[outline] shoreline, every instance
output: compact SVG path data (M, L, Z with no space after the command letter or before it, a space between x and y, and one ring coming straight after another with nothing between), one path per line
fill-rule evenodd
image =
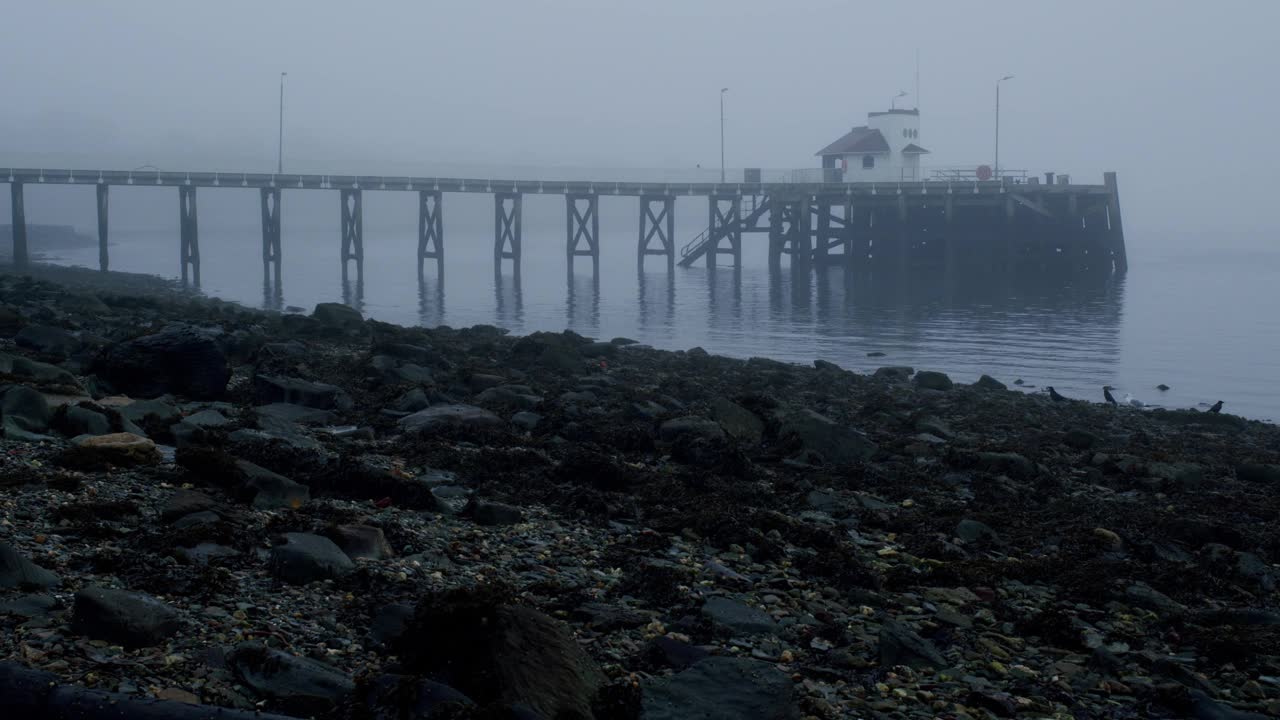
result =
M20 574L0 574L0 659L55 674L62 683L131 696L329 718L375 717L399 698L454 698L458 717L501 717L517 705L536 717L681 717L738 707L780 718L1057 716L1252 717L1280 713L1280 615L1274 610L1280 551L1280 428L1264 422L1187 410L1140 411L1008 391L989 381L961 386L937 371L854 373L817 360L812 367L543 332L516 338L493 326L422 329L366 320L344 305L322 304L311 315L271 313L189 293L158 277L42 267L34 280L0 273L0 367L4 372L0 542Z

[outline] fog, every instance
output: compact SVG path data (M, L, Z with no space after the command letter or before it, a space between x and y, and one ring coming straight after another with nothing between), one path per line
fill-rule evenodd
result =
M995 80L1013 73L1002 89L1001 165L1069 173L1078 181L1099 182L1103 170L1118 171L1127 227L1132 231L1256 231L1277 227L1270 209L1280 154L1270 136L1277 123L1275 32L1280 16L1277 3L1072 2L896 3L722 1L622 3L564 0L540 2L341 2L95 3L43 0L5 3L0 37L8 59L0 81L0 165L270 171L275 166L279 73L286 70L285 170L367 174L424 172L443 163L499 169L502 165L689 168L719 165L719 88L726 87L727 165L778 168L817 166L814 152L905 91L898 107L920 107L926 165L974 165L992 160ZM59 200L45 193L32 200L35 219L52 222Z

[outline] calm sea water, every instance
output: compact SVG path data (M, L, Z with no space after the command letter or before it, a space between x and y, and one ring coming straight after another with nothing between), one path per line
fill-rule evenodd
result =
M973 381L983 372L1009 383L1019 378L1037 391L1050 384L1068 396L1100 401L1105 383L1148 404L1195 408L1222 398L1229 411L1259 419L1280 420L1280 251L1270 237L1217 238L1156 235L1129 228L1131 269L1126 276L1059 281L1040 279L950 285L922 279L907 283L884 279L846 283L839 268L828 269L807 283L795 283L788 271L772 277L767 268L764 236L747 236L744 270L681 268L668 277L662 258L650 257L647 273L637 273L635 199L607 198L602 203L602 267L599 282L591 280L589 259L580 259L572 281L565 266L562 200L544 197L526 199L523 272L518 284L509 272L495 279L492 263L492 204L479 196L446 201L446 278L438 283L431 261L424 284L419 284L415 265L416 221L411 201L380 207L366 198L365 281L359 288L341 283L337 209L315 211L284 205L282 305L308 308L321 301L349 301L371 317L395 323L462 326L490 322L517 333L568 328L598 338L625 336L669 350L695 346L734 357L764 356L806 364L819 357L861 371L892 363L945 371L958 381ZM208 294L256 307L276 303L263 290L259 230L243 220L256 217L256 197L246 196L235 211L242 228L218 228L217 217L201 206L202 289ZM111 268L174 277L178 270L175 217L149 224L115 209ZM705 204L682 198L676 231L681 244L705 225ZM96 248L61 253L58 262L96 267Z

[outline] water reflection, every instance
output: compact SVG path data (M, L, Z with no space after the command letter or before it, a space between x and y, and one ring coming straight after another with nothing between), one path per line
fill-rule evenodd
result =
M600 282L598 273L593 272L584 278L571 273L568 277L566 305L566 322L568 327L577 329L581 334L592 335L598 332L600 316Z
M364 312L364 288L363 273L358 273L355 281L353 284L345 272L342 279L342 289L343 303L362 313Z
M494 276L494 288L496 304L496 320L498 325L518 331L523 328L524 319L523 296L521 285L521 273L517 265L510 276L504 275L500 269L495 269Z
M284 305L283 294L283 289L278 280L273 283L268 279L264 279L263 288L263 298L262 305L263 309L270 311L280 311Z
M418 278L418 314L420 324L426 327L434 327L445 324L445 302L444 273L440 272L430 278L419 267Z
M669 332L675 321L676 284L674 272L667 271L651 273L647 273L640 269L637 275L637 296L638 328L642 330L661 329Z

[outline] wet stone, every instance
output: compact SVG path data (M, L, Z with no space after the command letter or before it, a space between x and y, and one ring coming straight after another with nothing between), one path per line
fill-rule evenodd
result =
M283 544L271 548L269 565L273 574L287 582L300 585L319 580L339 578L352 572L355 567L350 558L335 544L327 538L317 535L305 533L285 533Z
M768 613L740 602L724 597L715 596L708 598L700 613L715 626L734 634L754 635L759 634L772 634L778 632L778 625Z
M72 617L72 629L76 633L129 648L146 647L160 644L182 628L177 612L165 603L145 594L92 586L76 592Z

